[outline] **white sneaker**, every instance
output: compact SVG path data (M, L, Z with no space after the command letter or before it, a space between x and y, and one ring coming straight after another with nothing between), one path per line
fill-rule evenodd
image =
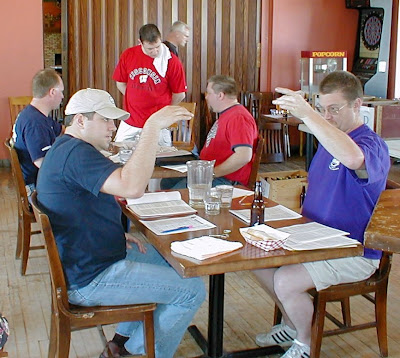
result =
M297 332L284 324L279 324L272 327L271 331L268 333L261 333L256 336L256 341L257 345L263 347L277 345L283 346L283 347L292 345L294 340L297 336Z
M310 358L310 347L307 345L298 341L297 339L294 339L293 344L289 349L281 358Z

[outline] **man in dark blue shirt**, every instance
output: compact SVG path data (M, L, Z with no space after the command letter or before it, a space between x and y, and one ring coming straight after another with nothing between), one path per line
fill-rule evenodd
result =
M115 128L114 119L128 119L129 113L116 107L112 98L105 90L85 89L74 94L66 107L66 121L71 123L64 135L57 139L47 154L39 173L37 185L38 202L49 216L66 277L69 299L71 303L83 306L132 304L154 302L158 304L155 313L155 345L157 357L172 358L192 318L205 298L204 284L200 278L184 279L165 261L151 245L144 245L132 235L125 234L121 222L121 209L114 196L133 198L142 196L153 172L160 131L178 121L191 119L192 115L184 108L177 106L167 106L150 116L143 129L139 142L133 155L123 167L106 158L100 151L108 149ZM125 322L119 324L114 337L100 357L108 357L108 350L112 351L115 357L144 353L142 322ZM131 248L129 243L136 243Z
M58 108L64 96L63 95L64 86L61 77L52 69L44 69L35 74L32 81L32 88L33 98L30 104L21 111L17 118L13 131L13 137L14 145L17 151L22 171L27 188L28 196L33 192L36 182L38 171L43 161L44 157L57 137L63 132L63 126L49 117L51 111Z

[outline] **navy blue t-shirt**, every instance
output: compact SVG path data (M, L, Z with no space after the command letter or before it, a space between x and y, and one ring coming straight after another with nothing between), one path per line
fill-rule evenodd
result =
M390 159L386 143L375 133L365 125L362 125L348 134L362 151L365 159L365 167L368 174L368 179L360 179L354 170L349 169L336 159L320 145L310 167L308 178L309 185L302 212L306 216L315 221L329 226L349 232L351 237L362 243L364 242L364 232L381 192L384 190L390 166ZM380 259L381 255L380 251L364 248L364 257L371 259Z
M35 107L31 105L27 105L21 112L17 118L14 129L13 137L25 182L25 184L35 184L37 179L38 169L33 163L35 161L45 156L57 137L61 133L62 125L51 118L46 116Z
M114 263L126 257L126 243L124 231L121 222L121 209L114 196L99 192L105 181L119 166L106 158L90 144L86 142L68 135L63 135L57 139L47 154L39 172L37 184L38 202L42 209L49 217L56 240L67 281L68 289L75 289L83 287L90 283L97 275Z

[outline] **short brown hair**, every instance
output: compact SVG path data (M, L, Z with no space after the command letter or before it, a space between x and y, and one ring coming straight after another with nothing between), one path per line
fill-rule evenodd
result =
M42 98L46 96L50 89L55 88L62 81L61 78L56 71L50 68L46 68L37 72L33 78L32 83L32 93L34 98Z
M153 43L157 41L157 40L161 39L161 34L159 30L156 25L152 24L146 24L141 27L139 31L139 37L141 42L148 41L146 42Z
M209 85L211 82L211 88L217 93L221 92L230 97L232 97L236 98L238 94L238 91L236 81L231 77L224 75L215 75L211 77L207 81Z
M319 89L320 94L330 94L334 92L341 92L347 101L350 102L354 101L358 98L363 98L363 90L362 85L359 79L353 74L349 72L345 71L336 71L329 74L324 78L320 84Z

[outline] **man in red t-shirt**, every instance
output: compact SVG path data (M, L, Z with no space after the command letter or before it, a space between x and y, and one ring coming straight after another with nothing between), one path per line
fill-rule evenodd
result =
M131 115L128 120L120 123L115 139L116 141L131 140L140 132L150 115L167 105L176 105L184 99L187 89L184 70L180 60L170 52L166 45L161 42L161 34L155 24L146 24L139 29L139 45L127 49L122 54L113 75L119 90L124 96L124 107ZM169 131L165 129L160 136L160 145L170 145L171 139Z
M254 158L254 153L258 138L258 131L256 123L254 119L247 109L237 101L238 92L236 83L234 79L230 77L222 75L217 75L211 77L208 81L206 92L206 101L211 110L212 110L220 115L209 132L205 143L200 153L200 160L215 160L214 169L214 178L212 186L223 184L229 184L233 185L240 184L247 185L248 183ZM178 189L186 187L186 179L169 178L161 180L161 189Z
M245 107L238 103L237 99L238 93L236 82L233 78L221 75L211 76L208 82L206 93L206 100L209 107L215 112L220 114L207 136L206 142L200 153L200 159L205 160L216 160L214 171L215 177L224 177L232 182L247 185L252 167L253 152L255 149L258 137L258 133L257 126L254 119Z

